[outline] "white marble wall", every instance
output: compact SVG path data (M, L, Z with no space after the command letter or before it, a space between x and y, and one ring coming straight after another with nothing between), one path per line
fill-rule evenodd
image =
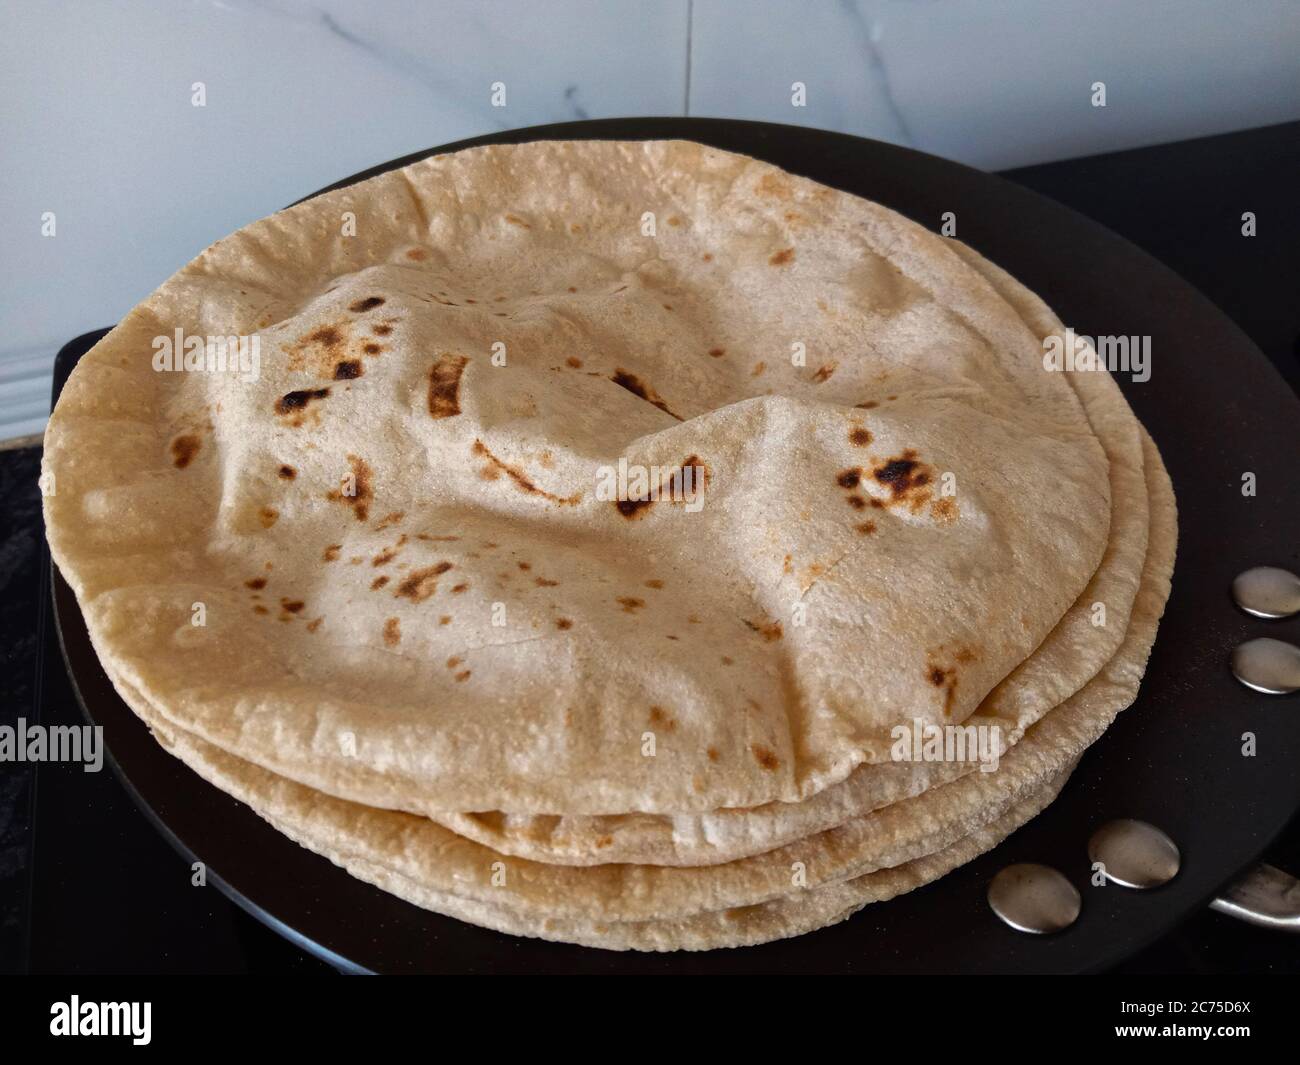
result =
M263 0L57 0L7 6L0 35L0 438L40 429L45 413L49 360L66 338L113 321L207 243L319 186L384 159L491 130L590 116L684 114L754 118L837 129L915 146L987 168L998 168L1300 118L1300 3L1295 0L799 0ZM1094 81L1108 85L1105 109L1089 102ZM191 106L191 84L206 84L206 107ZM491 106L492 83L506 84L506 107ZM40 233L45 211L56 214L56 236ZM806 85L806 106L792 106L794 82Z

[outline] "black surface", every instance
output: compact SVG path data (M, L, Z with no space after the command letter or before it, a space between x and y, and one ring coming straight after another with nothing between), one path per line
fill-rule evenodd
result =
M1014 170L1003 176L1063 202L1138 244L1203 292L1251 337L1296 392L1300 392L1300 219L1295 190L1300 178L1300 122ZM1257 236L1247 238L1241 234L1242 214L1248 210L1257 217Z
M36 488L40 454L35 448L0 452L0 494L6 503L0 511L0 659L0 725L12 727L36 705L37 656L41 627L34 615L48 604L48 593L41 597L44 571L40 498ZM29 765L0 765L0 898L13 900L0 911L0 972L18 971L31 918L27 904L30 869L30 826L34 778Z
M1223 668L1227 647L1261 625L1235 613L1226 600L1227 581L1240 565L1269 561L1295 566L1294 549L1279 551L1297 514L1293 477L1296 404L1246 341L1203 300L1134 249L1066 212L971 171L899 149L812 131L750 125L649 120L515 133L492 140L585 135L687 135L763 156L788 168L891 204L932 226L945 209L958 212L959 235L1037 289L1080 332L1150 333L1155 339L1154 380L1125 391L1162 446L1181 493L1184 538L1171 606L1141 699L1087 758L1059 803L999 849L1009 855L1053 861L1070 871L1085 893L1085 918L1065 935L1041 941L1009 934L983 908L981 884L1007 857L989 856L938 883L886 906L871 907L851 923L785 944L692 957L631 957L510 939L416 911L356 882L296 847L268 862L266 850L285 843L257 820L163 755L175 772L143 770L140 785L184 838L199 839L208 862L274 911L293 913L298 927L320 925L323 937L387 969L414 960L424 967L457 970L794 970L1072 968L1118 959L1196 907L1230 871L1251 860L1296 804L1296 783L1289 771L1298 751L1293 703L1252 696L1229 680ZM1185 872L1173 885L1149 895L1087 888L1081 848L1090 826L1118 813L1151 817L1185 846ZM1240 733L1249 726L1260 735L1261 756L1247 765L1236 755ZM1260 474L1261 497L1242 501L1236 483L1242 468ZM132 772L132 741L110 728L110 743ZM205 811L197 788L230 807ZM145 732L131 716L122 729Z

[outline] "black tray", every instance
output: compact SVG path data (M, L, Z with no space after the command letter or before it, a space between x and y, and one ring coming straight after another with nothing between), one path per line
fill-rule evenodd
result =
M343 969L378 971L663 973L748 972L1043 972L1105 969L1170 930L1258 857L1300 804L1300 721L1294 701L1252 694L1229 677L1226 662L1233 646L1255 634L1297 639L1298 620L1267 625L1235 611L1227 592L1234 573L1253 564L1297 566L1300 490L1295 476L1300 404L1251 342L1205 298L1141 250L1076 213L1001 179L919 152L839 134L763 123L679 118L592 121L505 132L409 156L339 182L337 188L426 156L481 144L547 139L688 138L753 155L833 186L882 202L934 230L947 210L956 213L959 236L1036 291L1080 334L1151 335L1153 376L1143 385L1116 379L1160 447L1179 495L1180 541L1172 595L1139 699L1086 755L1057 802L993 851L941 880L889 903L872 905L846 924L764 947L671 955L620 954L501 935L423 911L361 882L276 833L248 809L206 783L164 752L116 693L98 664L71 589L54 573L55 607L64 651L83 709L104 730L114 767L142 809L185 856L207 862L210 880L257 918ZM1173 883L1148 893L1090 886L1085 844L1093 828L1118 815L1148 819L1167 830L1183 850L1183 869ZM1023 860L1043 861L1064 870L1084 893L1084 912L1073 928L1049 938L1014 934L993 917L983 900L988 881L1005 863ZM60 359L55 378L56 393L87 344ZM1242 497L1241 476L1256 474L1259 495ZM1245 732L1257 736L1257 756L1240 755Z

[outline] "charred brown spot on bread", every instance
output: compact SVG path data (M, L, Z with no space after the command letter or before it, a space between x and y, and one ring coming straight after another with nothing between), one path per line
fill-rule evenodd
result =
M595 844L597 848L604 849L612 845L614 841L612 836L608 835L602 835L596 839Z
M857 532L864 535L868 535L874 533L877 527L875 522L869 521L859 523L856 527Z
M795 252L792 247L779 250L772 255L769 259L769 264L775 266L783 266L788 264L794 260L795 256Z
M729 656L723 654L720 658L721 663L725 666L729 666L734 664L734 660Z
M649 713L650 723L654 726L661 727L670 732L675 731L677 726L676 720L659 706L651 706Z
M289 416L302 411L314 400L321 400L330 396L330 389L326 387L317 389L297 390L287 393L278 400L275 405L275 412L282 416Z
M664 588L664 582L659 579L648 579L643 583L646 587L657 590Z
M969 663L975 659L974 651L967 647L960 647L953 651L942 647L927 654L926 679L931 685L943 690L943 715L950 718L958 686L958 673L956 664L944 663Z
M315 618L306 623L305 627L307 631L313 633L318 630L322 623L325 617L321 616L316 618Z
M858 510L866 508L868 504L866 498L857 494L850 494L847 498L847 502L853 509Z
M872 475L875 480L889 490L892 501L913 503L922 493L927 501L931 493L920 491L932 480L932 470L918 459L915 450L907 449L899 456L887 459L873 468Z
M428 407L431 415L435 420L460 415L459 396L460 381L465 367L469 360L466 356L442 353L430 369L428 395Z
M760 744L751 744L751 751L759 765L767 771L774 771L779 768L780 762L775 753L769 748Z
M850 430L849 437L850 443L859 447L864 447L871 443L873 437L870 431L860 426L855 426Z
M534 583L539 587L554 587L559 585L559 581L548 579L540 576L534 577Z
M280 513L274 508L263 506L258 512L258 519L263 528L270 529L277 521Z
M506 213L503 218L510 224L525 229L532 229L531 225L514 214Z
M708 354L712 357L719 358L725 355L725 348L721 347L716 347L709 349Z
M717 749L712 746L706 747L706 755L711 762L716 762L720 760L720 755Z
M616 597L615 601L621 605L625 613L634 613L645 606L645 601L637 597L629 596L623 596L621 597Z
M392 326L388 324L377 324L371 326L371 330L374 335L384 337L390 335L392 332Z
M296 614L302 611L305 605L304 601L298 600L293 600L285 598L281 598L280 603L282 609L287 612L292 614Z
M350 483L348 478L341 480L339 489L331 490L327 495L327 499L334 502L341 502L351 507L357 520L365 522L368 518L370 504L373 499L372 472L368 464L358 456L348 454L347 459L351 468Z
M381 531L389 527L399 523L405 518L405 512L399 511L389 513L377 521L373 526L376 531ZM399 546L405 542L405 533L399 540ZM416 538L428 538L418 536Z
M322 556L322 561L327 562L332 562L338 559L342 544L332 544L325 547Z
M201 439L195 434L186 434L177 437L170 443L170 449L174 466L179 469L183 469L187 467L201 448Z
M823 383L831 378L837 367L836 363L830 363L822 366L814 373L813 380L817 383Z
M405 598L417 603L425 600L435 594L437 589L438 577L452 568L452 563L443 561L433 566L426 567L410 572L399 583L394 593L396 598Z
M439 626L445 626L449 625L452 621L452 615L442 615L439 619Z
M861 468L848 468L837 475L836 482L840 487L849 490L856 488L860 484L861 478Z
M455 675L455 682L466 682L471 676L473 671L465 670Z
M621 368L617 368L610 378L614 383L656 407L679 421L684 420L672 411L654 389L631 372Z
M696 491L707 490L711 477L711 470L705 461L697 455L693 454L683 459L680 467L671 477L672 498L673 502L682 502L688 484Z
M614 504L620 514L629 519L635 519L641 517L645 508L649 507L655 500L648 498L642 499L616 500Z
M278 467L278 476L285 480L292 480L297 476L297 471L292 465L284 464Z
M246 580L244 583L247 588L255 590L260 590L266 587L267 583L266 579L262 577L256 577Z
M567 618L560 617L555 619L555 625L557 629L564 631L572 628L572 621Z
M467 583L461 583L452 587L451 592L456 595L463 594L471 586Z
M742 619L747 627L763 638L765 642L771 642L783 638L783 628L780 620L766 619L757 620Z
M371 561L372 566L379 567L386 565L396 557L398 550L396 547L386 547L373 557Z
M269 614L269 610L265 606L258 604L260 605L254 605L252 609L256 613L260 615L265 615Z
M423 261L428 258L428 253L422 248L411 248L405 254L407 259L413 261Z
M292 371L306 371L318 376L328 376L337 363L348 357L347 349L352 325L347 319L337 323L322 325L301 336L292 344L286 347L288 355L287 368Z
M701 259L705 262L711 262L713 259L713 255L707 252L702 254Z
M384 349L382 345L374 342L369 342L364 344L362 349L365 354L373 356L381 353Z
M363 373L363 366L360 360L342 360L334 366L333 380L351 380L359 378Z
M389 646L395 646L399 644L401 640L401 633L400 620L395 617L391 617L385 620L383 628L383 639L385 644Z
M566 365L574 369L578 369L582 367L583 364L582 359L572 356L566 358Z
M751 372L751 376L760 376L766 371L766 363L763 361L759 361L754 366Z
M487 465L480 470L480 475L488 479L494 479L501 474L505 474L521 490L532 495L536 495L561 505L573 505L581 500L581 492L567 497L561 497L538 487L522 470L501 460L491 452L481 440L476 439L472 447L473 453L486 461Z
M386 301L384 297L376 296L369 296L353 303L349 306L349 310L354 313L365 313L378 307L383 305Z
M335 348L347 341L344 332L338 325L326 325L317 328L301 337L299 343L306 345L315 345L330 349Z
M388 583L390 578L386 575L380 575L371 582L370 588L372 591L381 589Z

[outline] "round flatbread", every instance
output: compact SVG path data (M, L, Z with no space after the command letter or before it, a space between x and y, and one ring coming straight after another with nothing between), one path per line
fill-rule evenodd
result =
M887 209L746 158L688 143L545 143L475 149L436 157L278 213L214 245L162 286L80 361L51 419L45 444L46 514L52 553L78 597L99 657L173 723L238 756L330 794L401 810L496 810L543 814L692 813L810 799L864 763L888 761L896 724L962 722L1054 629L1096 572L1109 538L1109 461L1065 376L1042 372L1040 338L946 242ZM208 336L257 340L257 374L168 366L167 351Z
M392 871L398 879L420 885L432 899L444 894L490 906L503 905L538 926L545 921L614 922L679 920L701 913L765 904L788 895L795 867L809 889L854 879L940 851L999 819L1063 774L1135 697L1168 593L1177 536L1173 491L1155 447L1143 433L1152 520L1148 551L1132 619L1120 649L1095 679L1028 730L993 773L975 773L776 850L716 866L683 868L641 865L559 866L508 857L461 837L427 818L366 806L318 792L235 757L196 736L176 729L132 694L165 746L208 780L240 799L297 841L346 865L343 854Z

